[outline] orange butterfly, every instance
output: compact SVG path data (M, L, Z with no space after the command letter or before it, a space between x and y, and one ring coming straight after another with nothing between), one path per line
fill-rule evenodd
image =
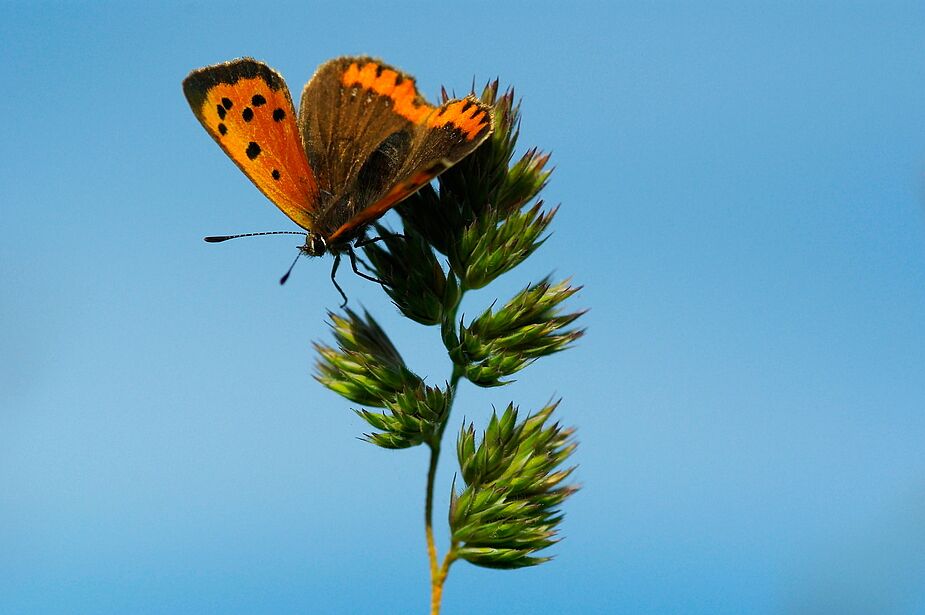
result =
M330 277L346 302L346 297L334 278L342 252L348 252L355 273L378 282L358 270L354 248L362 245L365 227L481 145L492 131L491 108L472 95L434 107L421 97L411 76L369 57L341 57L322 64L304 88L297 117L287 85L277 72L255 59L243 58L193 71L183 82L184 93L196 117L233 161L271 201L306 232L300 254L320 256L329 251L336 256ZM206 241L222 241L238 236L207 237Z

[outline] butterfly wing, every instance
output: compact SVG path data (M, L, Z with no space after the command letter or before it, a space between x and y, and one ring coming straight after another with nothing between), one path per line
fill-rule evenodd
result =
M193 71L183 82L184 93L194 113L206 130L263 194L301 227L312 230L318 194L317 181L305 155L298 129L291 96L284 80L278 73L261 62L247 57Z
M331 245L350 240L364 226L413 193L478 146L491 132L491 108L472 97L448 102L438 108L430 105L420 95L411 76L373 59L362 57L345 57L330 61L321 66L303 92L299 120L307 156L318 173L321 192L329 195L315 218L319 229Z
M340 239L351 237L362 227L374 220L430 182L447 169L470 153L491 134L491 108L471 95L465 99L449 101L435 110L426 120L415 126L414 137L409 155L395 177L396 181L367 205L358 211L333 232L329 241L336 244Z

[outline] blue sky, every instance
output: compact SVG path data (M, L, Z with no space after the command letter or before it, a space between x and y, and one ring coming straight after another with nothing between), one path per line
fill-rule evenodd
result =
M282 72L296 93L324 59L346 54L371 53L414 74L426 96L498 76L524 99L521 145L551 150L556 170L543 197L562 206L550 241L525 265L466 302L469 315L550 272L586 286L571 305L585 309L588 334L575 349L536 363L505 389L461 391L452 425L485 418L512 399L528 411L561 394L560 419L579 428L578 479L585 487L570 503L554 563L506 574L459 564L450 571L444 613L922 613L925 607L925 224L925 8L919 3L754 3L534 4L527 10L500 3L309 6L228 2L204 5L5 4L0 30L3 136L0 192L4 220L0 262L0 613L424 613L427 578L421 522L426 451L385 452L355 439L364 427L343 401L311 379L312 340L329 339L324 313L339 301L328 280L330 261L300 263L286 288L276 282L295 253L293 237L207 245L202 235L293 228L214 146L186 106L179 83L191 69L243 55L261 58ZM350 300L376 314L412 366L437 383L450 373L435 331L402 321L373 284L342 274ZM436 517L441 527L455 461L448 455L440 468Z

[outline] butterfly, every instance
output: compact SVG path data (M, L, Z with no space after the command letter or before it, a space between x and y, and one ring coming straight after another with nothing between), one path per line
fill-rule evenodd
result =
M346 303L347 297L334 278L342 254L348 252L354 272L368 279L379 281L359 271L354 248L364 245L366 227L478 147L492 132L492 109L472 94L433 106L420 95L412 76L370 57L338 57L322 64L304 87L297 116L287 84L278 72L253 58L242 58L192 71L183 82L184 94L196 118L257 188L305 232L281 232L305 235L305 243L299 247L299 255L320 256L330 251L335 257L330 277ZM277 233L249 233L244 235L207 237L206 241L217 242L236 237Z

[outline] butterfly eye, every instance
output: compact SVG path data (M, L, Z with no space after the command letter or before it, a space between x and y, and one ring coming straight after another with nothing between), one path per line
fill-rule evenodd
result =
M306 244L309 256L322 256L326 251L327 245L323 237L318 233L310 233L307 237Z

